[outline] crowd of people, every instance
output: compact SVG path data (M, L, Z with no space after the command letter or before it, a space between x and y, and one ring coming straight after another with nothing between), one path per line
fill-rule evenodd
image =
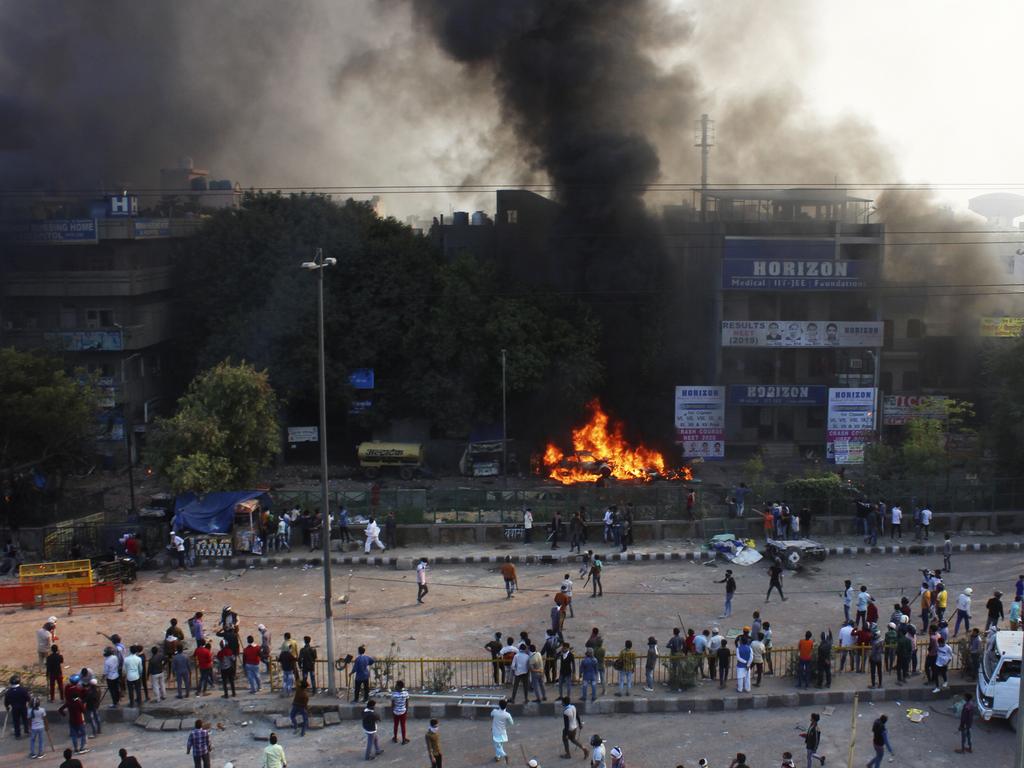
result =
M490 655L493 684L510 690L491 714L495 759L508 762L507 743L513 720L508 708L522 694L523 703L548 701L549 690L562 709L564 757L571 757L574 748L587 756L594 768L624 765L622 745L610 748L596 734L587 746L580 741L584 721L574 702L595 701L611 685L615 696L631 696L637 684L650 693L662 679L670 690L682 690L689 675L715 681L722 690L732 678L739 694L761 686L765 676L793 674L797 688L831 688L833 670L867 675L872 689L892 682L904 686L918 673L936 695L949 687L949 671L959 651L961 669L968 680L976 676L989 629L1020 628L1024 573L1014 583L1014 598L1006 610L999 589L984 604L984 622L975 618L973 591L968 585L952 602L943 577L954 565L948 550L941 569L924 569L917 596L894 599L888 612L865 585L846 580L837 595L843 618L835 637L831 629L803 632L803 638L782 657L775 647L771 622L757 609L736 636L724 636L719 625L674 628L662 647L652 635L637 648L630 638L610 652L600 627L591 627L580 649L570 642L567 624L575 619L576 580L584 579L582 593L603 597L601 557L591 549L580 553L577 576L564 572L546 618L543 639L533 640L525 629L516 637L498 631L483 647ZM283 694L291 699L290 719L295 735L304 736L309 725L309 697L318 693L317 649L308 635L299 640L286 631L276 647L264 623L245 635L237 613L228 605L209 629L205 613L196 610L183 627L172 617L159 644L126 643L118 633L107 636L95 669L87 665L64 681L65 660L59 645L57 617L51 616L36 632L37 662L45 674L49 703L61 702L55 712L12 677L4 698L16 737L29 736L29 758L41 758L52 717L66 718L71 745L66 760L89 751L88 741L102 735L102 705L140 707L165 700L171 692L179 699L216 694L218 682L224 698L236 698L240 671L251 695L260 693L273 664L280 668ZM353 680L353 702L363 703L364 759L371 760L380 754L378 701L370 696L375 659L360 645L357 655L338 660ZM389 698L394 743L409 744L407 721L410 693L401 679L380 695ZM197 721L186 746L198 766L208 766L212 747L209 729ZM960 709L960 751L970 752L974 705L969 695ZM435 718L424 738L433 767L442 768L440 724ZM808 766L819 757L820 721L813 715L804 734ZM738 580L729 568L715 583L724 585L723 619L731 616ZM890 746L883 716L873 726L876 767ZM500 568L508 600L516 596L519 578L509 556ZM783 601L783 569L777 562L769 564L766 604L774 590ZM617 531L618 512L612 509L604 531L611 541L628 543L628 525ZM416 566L417 603L427 597L428 558L423 557ZM264 756L270 768L284 768L284 752L275 735ZM739 754L733 765L745 765L745 757Z

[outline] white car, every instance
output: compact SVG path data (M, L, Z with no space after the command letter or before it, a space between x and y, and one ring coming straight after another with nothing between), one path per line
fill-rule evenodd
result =
M978 676L976 695L977 710L985 720L996 718L1009 720L1015 730L1019 727L1018 706L1019 702L1022 650L1024 643L1024 632L1018 631L1001 630L989 633L983 653Z

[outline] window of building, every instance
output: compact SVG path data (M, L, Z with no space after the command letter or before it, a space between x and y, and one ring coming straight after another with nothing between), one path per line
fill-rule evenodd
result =
M754 320L773 320L778 319L776 315L776 297L771 294L756 294L749 297L748 307L749 319Z
M784 383L791 383L795 381L796 361L797 351L793 350L785 350L780 353L779 362L779 373L780 381Z
M740 408L742 429L754 429L759 427L761 422L761 408L754 406Z
M85 324L86 328L105 328L112 327L114 323L114 313L112 309L87 309L85 313L86 320Z
M833 358L834 352L830 351L818 351L812 350L808 362L808 372L810 377L817 378L823 378L830 377L834 371Z
M508 224L518 224L518 213L517 209L508 209L506 212L506 219Z
M891 393L893 390L893 375L891 371L883 371L880 376L880 389L885 392Z
M892 319L885 319L883 322L883 349L891 349L893 345L894 325Z
M78 315L76 307L62 306L60 309L60 316L59 321L61 329L70 330L78 327Z
M903 391L910 393L916 392L920 387L920 376L918 371L912 371L908 370L903 372L902 380L903 384Z
M907 319L907 338L921 338L925 336L925 324L923 320L917 319Z

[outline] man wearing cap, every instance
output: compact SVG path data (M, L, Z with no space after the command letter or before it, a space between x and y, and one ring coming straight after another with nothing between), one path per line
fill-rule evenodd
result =
M619 746L613 746L609 754L611 758L610 768L625 768L625 763L623 751Z
M1001 601L1002 591L996 590L986 604L987 612L988 613L985 628L986 632L990 627L994 627L998 628L998 622L1004 618L1004 612L1003 605Z
M606 768L604 742L598 734L594 734L591 738L590 743L593 748L591 753L590 768Z
M48 619L40 628L36 630L38 663L45 668L47 656L49 655L53 641L53 633L54 625Z
M960 627L963 622L965 631L970 632L971 604L971 596L974 590L970 587L966 587L957 598L957 612L953 636L955 637L959 632Z

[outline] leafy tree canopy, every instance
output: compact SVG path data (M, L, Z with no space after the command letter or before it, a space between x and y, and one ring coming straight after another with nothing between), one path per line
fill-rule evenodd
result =
M252 484L280 450L280 434L277 413L277 399L266 374L243 362L237 366L225 361L196 377L179 403L177 412L172 418L157 420L150 456L156 468L166 476L176 493L190 491L199 494L217 490L240 489Z
M587 313L571 302L522 297L500 283L492 267L465 256L446 262L431 242L393 219L381 219L368 204L349 200L340 204L318 195L250 194L242 209L214 214L201 232L184 244L180 264L186 279L182 308L186 369L197 370L226 358L249 360L266 371L292 418L315 424L317 401L316 275L298 268L319 248L339 262L324 273L328 408L329 427L373 428L400 418L427 418L438 434L463 436L474 424L501 419L500 349L507 349L510 423L522 425L518 415L574 415L599 384L603 370L596 360L599 326ZM352 417L350 403L365 396L352 390L347 379L354 368L374 368L376 379L372 410Z
M0 348L0 471L15 473L31 467L70 468L75 461L94 452L97 429L95 387L84 375L68 375L59 359L36 353L21 352L10 348Z

